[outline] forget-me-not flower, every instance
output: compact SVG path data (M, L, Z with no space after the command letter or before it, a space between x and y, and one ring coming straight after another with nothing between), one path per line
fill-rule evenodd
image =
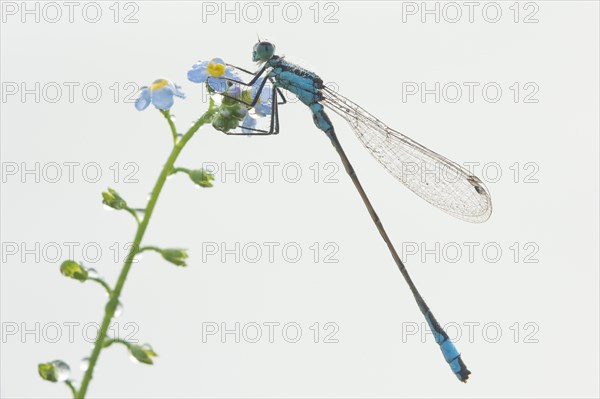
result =
M137 100L136 98L135 106L137 110L141 111L147 108L151 103L157 108L161 110L169 110L172 106L174 102L174 96L185 98L185 96L180 87L172 82L165 79L156 79L149 87L145 86L141 88Z
M191 70L188 71L187 75L189 80L196 83L202 83L207 82L210 87L217 92L222 93L226 91L228 87L227 80L222 79L225 78L236 80L241 80L235 73L233 67L227 66L223 60L219 58L214 58L209 61L201 61L193 65Z
M256 133L256 131L251 129L256 129L257 121L257 119L253 117L248 113L247 113L240 125L243 128L241 129L243 133Z
M272 91L273 89L271 85L265 84L254 107L252 113L247 113L241 124L243 133L256 133L256 131L250 129L256 129L258 121L256 117L264 117L271 116L272 110ZM265 78L259 78L251 88L249 94L245 100L250 101L256 97L264 79Z
M188 80L197 83L206 83L209 88L225 97L213 122L213 127L224 132L228 132L240 126L244 133L256 133L255 129L259 118L272 115L272 86L267 84L263 87L256 104L252 107L248 105L257 95L264 78L259 79L250 87L241 85L231 81L241 81L241 78L237 75L234 67L228 66L221 58L214 58L209 61L200 61L193 65L192 69L188 71ZM243 102L233 100L237 99Z
M265 116L270 116L272 112L272 89L271 85L265 84L265 85L260 93L259 98L254 107L256 114L262 117ZM251 88L252 99L255 98L262 83L265 78L259 78Z

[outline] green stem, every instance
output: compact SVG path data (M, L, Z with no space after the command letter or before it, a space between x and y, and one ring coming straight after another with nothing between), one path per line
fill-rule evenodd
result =
M178 172L182 172L188 174L190 173L190 170L186 168L180 167L174 167L172 173L174 174Z
M108 284L103 280L99 278L92 277L88 277L87 281L88 280L94 281L96 282L103 286L107 292L109 296L112 294L112 291Z
M104 344L111 321L113 317L125 282L131 268L134 257L139 251L140 245L153 212L155 206L167 178L171 173L174 164L180 153L186 144L201 126L211 121L215 111L214 107L214 103L211 99L211 101L209 109L202 117L198 119L180 140L175 143L171 152L158 178L152 191L151 196L145 209L144 218L138 226L134 239L133 244L126 259L114 289L107 303L103 320L89 361L89 365L86 371L76 398L80 399L84 399L90 382L92 378L94 369ZM175 132L174 126L169 116L162 112L169 122L172 131ZM176 132L174 136L176 140Z
M161 110L160 112L162 113L167 120L170 127L173 138L174 145L175 144L177 144L178 139L176 127L172 119L170 114L170 110Z
M162 250L160 248L153 246L144 246L137 252L140 253L146 251L154 251L162 254Z
M128 207L124 208L124 209L128 212L134 217L137 222L138 226L141 223L139 217L137 213L134 209Z
M114 343L120 343L124 345L125 345L128 349L131 344L131 343L123 339L117 338L109 338L111 339L106 339L103 345L104 348L106 348L113 344Z
M70 389L72 393L74 399L75 398L77 397L77 391L71 380L66 380L65 383Z

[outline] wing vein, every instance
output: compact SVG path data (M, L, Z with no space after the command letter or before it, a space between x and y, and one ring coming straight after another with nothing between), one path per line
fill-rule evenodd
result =
M490 217L492 210L491 198L487 189L481 180L456 163L422 145L399 132L389 127L355 103L328 88L324 88L322 92L323 96L323 104L346 120L350 125L359 139L377 161L381 164L397 179L422 198L451 215L467 221L478 223L484 222Z

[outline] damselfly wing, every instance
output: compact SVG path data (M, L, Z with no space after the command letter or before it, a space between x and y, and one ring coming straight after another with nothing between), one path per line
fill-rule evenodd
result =
M328 88L323 88L323 104L346 120L352 128L355 134L376 160L388 170L392 175L420 197L449 214L469 222L480 223L489 219L492 211L491 196L481 180L456 163L429 149L397 131L389 127L358 105Z

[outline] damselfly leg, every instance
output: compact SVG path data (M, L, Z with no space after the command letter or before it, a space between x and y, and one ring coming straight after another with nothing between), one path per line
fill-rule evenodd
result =
M279 128L278 97L278 90L272 90L271 103L271 115L269 119L269 130L261 129L257 129L256 127L244 126L243 122L238 128L232 131L224 132L228 135L251 136L259 135L257 136L276 135L279 133ZM256 96L260 96L259 92Z

